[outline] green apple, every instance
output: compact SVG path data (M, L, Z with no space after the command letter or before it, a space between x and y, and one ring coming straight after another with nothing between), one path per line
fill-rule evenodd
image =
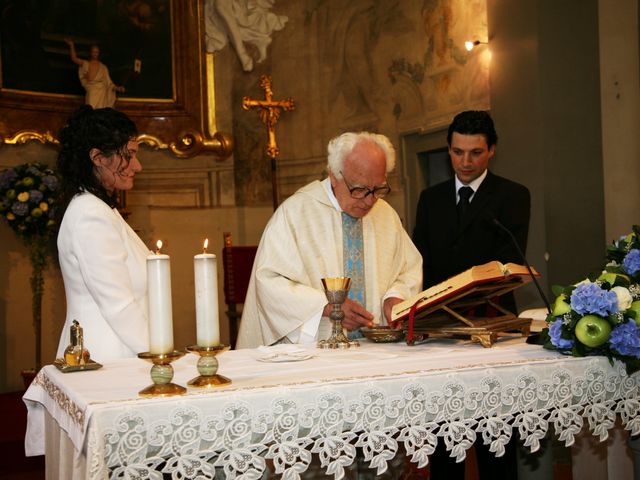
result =
M635 320L638 325L640 326L640 300L636 301L634 301L629 308L629 310L633 310L636 314Z
M570 303L565 302L567 298L565 294L561 294L555 299L552 310L552 315L556 317L561 316L571 311Z
M612 286L613 286L617 278L617 277L621 277L626 280L628 281L629 277L625 275L617 273L609 272L603 272L598 278L598 280L607 282Z
M575 335L580 342L588 347L595 348L605 343L609 338L611 331L611 326L607 320L601 317L594 315L587 315L578 321L575 327Z
M607 282L611 285L613 286L615 282L617 274L608 272L605 272L598 277L598 280Z

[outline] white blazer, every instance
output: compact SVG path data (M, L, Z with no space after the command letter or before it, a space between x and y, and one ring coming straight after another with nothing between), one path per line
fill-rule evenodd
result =
M92 194L84 192L75 196L70 203L63 217L57 240L59 260L64 282L67 305L66 319L56 355L60 358L69 342L69 329L73 320L77 319L83 329L85 347L89 349L92 360L102 362L119 358L134 357L140 352L149 351L147 302L146 256L150 253L142 241L124 220L117 211Z

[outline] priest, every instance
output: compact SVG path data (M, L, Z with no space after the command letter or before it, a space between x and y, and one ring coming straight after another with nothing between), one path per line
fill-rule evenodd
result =
M398 215L382 198L391 191L386 176L395 167L395 151L389 139L383 135L365 132L355 133L349 132L334 138L328 145L328 178L308 184L285 201L276 211L266 227L259 245L245 302L237 344L240 349L280 343L309 343L329 337L331 328L328 316L331 309L322 286L321 278L347 276L352 279L349 298L342 306L344 314L343 326L349 330L351 338L357 338L361 327L386 322L390 316L392 306L420 291L422 286L422 258L405 231Z

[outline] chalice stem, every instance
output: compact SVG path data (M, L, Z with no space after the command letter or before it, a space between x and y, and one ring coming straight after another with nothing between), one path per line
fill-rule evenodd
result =
M333 325L332 337L337 337L344 332L343 331L342 321L344 317L344 313L341 309L341 303L337 303L332 306L333 309L330 315Z

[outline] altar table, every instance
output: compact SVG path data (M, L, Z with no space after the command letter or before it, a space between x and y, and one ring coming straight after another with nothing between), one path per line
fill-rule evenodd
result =
M228 478L259 478L271 458L276 473L294 479L308 468L313 454L317 454L326 473L339 479L355 457L359 446L373 473L382 474L402 443L411 461L423 468L440 437L454 458L462 462L468 449L475 441L485 442L496 455L502 455L509 439L516 433L533 452L551 429L569 447L585 424L598 441L605 441L617 418L632 435L640 433L640 375L627 376L621 363L610 364L605 357L573 358L516 340L500 340L491 348L453 340L440 339L409 347L403 343L375 344L364 341L359 349L329 351L307 347L313 357L304 361L273 363L258 360L263 353L257 350L229 351L219 356L220 373L232 379L232 385L213 389L188 389L187 395L158 398L139 397L138 391L150 384L149 364L134 358L106 364L101 370L63 374L52 365L43 367L24 397L30 412L26 442L27 454L47 454L47 463L63 462L65 445L74 452L73 465L65 467L77 478L162 478L162 473L181 473L182 478L212 478L217 467ZM174 382L185 386L196 374L197 357L190 353L175 363ZM45 415L58 431L58 438L48 429L45 443Z

